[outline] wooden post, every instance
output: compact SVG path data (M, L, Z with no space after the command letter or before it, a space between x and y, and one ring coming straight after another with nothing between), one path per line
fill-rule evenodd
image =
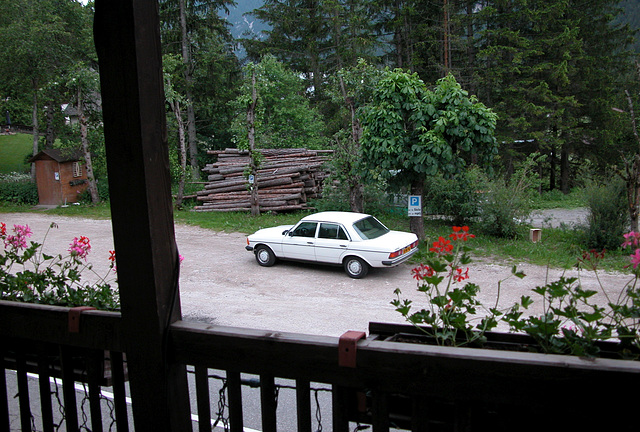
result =
M136 429L159 431L182 431L191 429L185 366L173 365L167 355L168 325L180 318L178 283L179 260L175 241L170 186L169 167L157 0L96 0L95 5L94 35L99 62L113 230L116 253L122 317L132 400L132 407Z

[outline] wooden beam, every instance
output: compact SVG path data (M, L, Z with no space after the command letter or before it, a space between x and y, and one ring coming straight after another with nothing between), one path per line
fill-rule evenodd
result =
M170 323L180 318L178 283L178 255L174 232L171 196L159 28L157 0L96 0L95 5L94 36L99 60L102 102L113 228L121 302L122 318L132 400L132 407L136 429L159 431L182 431L191 429L185 368L169 362L167 358L167 330Z

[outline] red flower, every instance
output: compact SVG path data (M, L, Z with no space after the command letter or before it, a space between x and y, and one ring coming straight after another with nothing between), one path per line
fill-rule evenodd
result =
M463 272L461 268L456 268L456 269L452 271L452 277L453 277L455 281L460 282L469 278L469 268L468 268Z
M453 233L448 236L454 240L459 240L466 241L470 238L474 238L476 236L474 235L469 233L469 227L467 226L457 227L459 226L454 226L452 227Z
M450 241L440 236L438 241L434 242L433 243L433 247L429 248L431 252L435 252L439 254L449 254L453 251L453 246Z
M581 258L578 259L578 264L584 265L586 267L591 269L596 270L598 266L600 261L605 258L605 248L600 252L594 249L589 250L591 251L584 251Z
M412 272L413 278L417 280L421 280L427 277L432 277L435 273L435 271L431 267L427 265L422 264L417 267L413 268L411 272Z

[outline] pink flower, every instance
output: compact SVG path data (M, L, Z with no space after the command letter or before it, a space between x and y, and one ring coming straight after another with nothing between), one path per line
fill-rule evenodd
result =
M7 235L4 241L5 246L11 246L17 249L22 249L27 248L27 243L26 239L30 237L32 233L28 225L14 225L13 232L14 230L15 235ZM4 229L6 235L6 225Z
M640 249L636 249L634 254L630 255L631 264L632 264L634 269L636 269L640 263Z
M3 237L3 239L6 235L6 224L4 223L0 223L0 237Z
M72 256L84 259L86 260L86 258L91 248L89 238L82 235L79 239L76 236L70 244L68 251Z
M638 246L640 243L640 233L637 233L633 231L630 232L626 234L622 234L625 239L626 240L622 243L622 247L625 248L628 246Z

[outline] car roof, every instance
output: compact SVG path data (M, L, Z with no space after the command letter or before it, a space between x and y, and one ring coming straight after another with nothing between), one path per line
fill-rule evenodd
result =
M321 212L309 215L303 218L302 217L302 221L311 221L330 222L341 223L346 225L350 225L362 219L370 216L370 215L361 213L351 212L329 211Z

